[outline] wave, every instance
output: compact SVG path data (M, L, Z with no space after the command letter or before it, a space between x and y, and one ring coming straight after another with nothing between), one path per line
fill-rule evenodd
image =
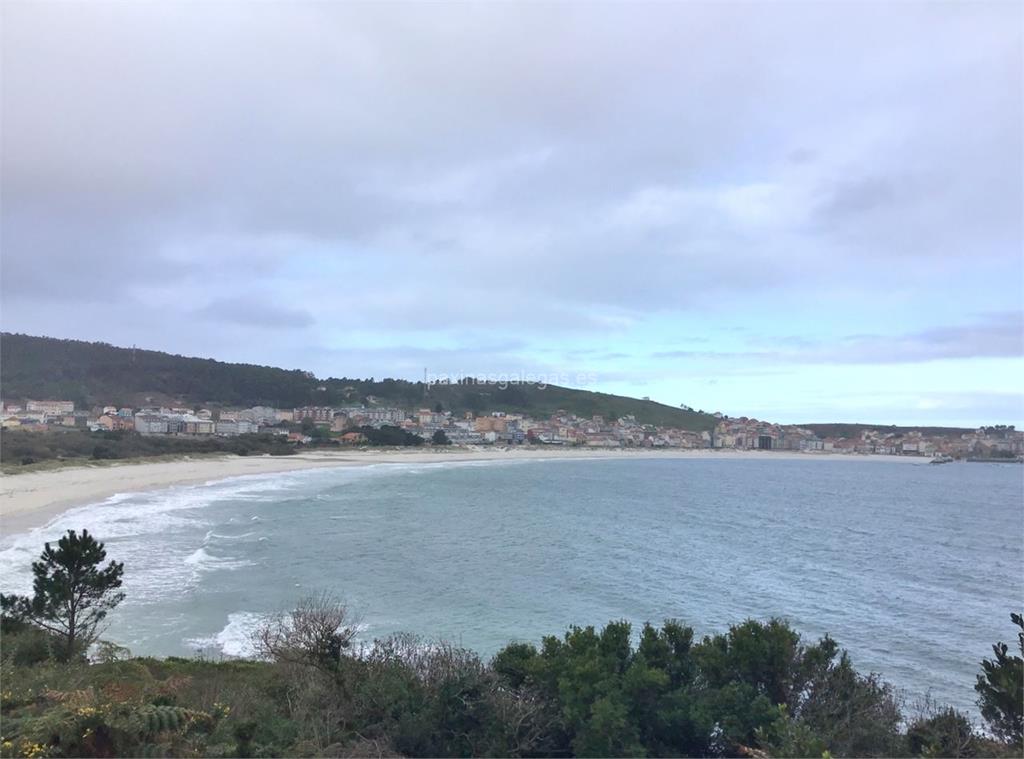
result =
M211 530L206 533L205 542L213 540L242 540L257 535L257 532L248 532L238 535L230 535L220 534Z
M224 628L215 634L205 637L185 639L185 645L199 652L213 649L228 657L252 657L256 653L252 638L253 634L271 615L248 611L229 613L227 623Z
M150 584L161 588L188 578L168 576L175 552L181 562L182 552L192 550L183 539L196 529L209 530L207 511L212 504L257 496L267 502L273 501L288 484L274 482L268 474L264 480L222 481L211 486L190 485L145 492L117 494L101 501L69 509L43 525L24 532L4 536L0 542L0 587L4 592L27 593L32 587L31 565L47 542L54 543L69 530L88 529L97 539L106 543L109 557L126 563L126 583L143 589L147 598L153 595L147 591ZM233 536L208 530L204 544L212 540L235 540L251 536L251 532ZM153 545L156 540L161 541L162 551L155 555ZM221 562L220 567L233 568L238 564ZM193 554L189 563L199 563L199 557ZM156 576L157 570L162 570L165 576ZM175 542L182 546L175 551Z
M245 559L238 559L227 557L219 557L209 554L205 547L200 547L184 559L183 563L197 572L223 570L234 570L256 565L252 561Z

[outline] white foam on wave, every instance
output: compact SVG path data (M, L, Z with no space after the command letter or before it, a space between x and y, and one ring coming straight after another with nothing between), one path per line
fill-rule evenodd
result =
M118 541L118 555L110 557L122 561L138 558L144 561L152 546L144 551L138 544L147 542L132 539L155 534L166 534L180 528L196 524L196 517L181 513L199 507L205 499L192 492L184 490L160 494L118 494L98 503L73 508L59 515L44 525L19 534L5 536L0 551L0 575L3 579L3 589L26 593L31 586L31 562L37 558L44 544L56 542L69 530L87 529L98 539L105 542Z
M237 535L232 535L220 534L211 530L206 533L205 541L218 540L242 540L257 535L257 532L248 532Z
M149 598L174 587L187 578L168 570L174 562L174 556L165 556L167 543L163 542L162 554L154 556L151 537L180 534L191 528L206 526L203 513L211 505L224 500L276 500L282 491L295 487L296 481L272 474L227 479L202 485L185 485L144 492L116 494L101 501L69 509L43 525L22 533L7 535L0 539L0 589L4 592L28 593L32 586L31 566L45 543L56 541L69 530L88 529L97 539L107 543L108 556L126 564L126 588ZM223 568L237 567L222 563Z
M224 628L214 635L198 638L185 639L185 644L194 649L201 650L215 649L227 657L251 657L256 653L252 638L255 631L268 619L270 615L247 611L229 613L227 623Z
M219 557L209 554L205 547L201 547L184 559L183 563L199 571L232 570L254 565L251 561L243 559L236 559L228 557Z
M97 539L107 542L118 540L116 560L148 565L151 558L151 546L148 541L133 540L144 536L173 534L185 528L203 525L201 511L215 502L226 500L246 500L260 502L279 501L282 492L294 489L366 478L470 466L488 466L518 462L495 460L479 461L454 461L430 463L382 463L356 467L333 467L290 472L243 475L210 481L200 485L177 486L138 493L116 494L102 501L70 509L41 526L27 532L5 536L0 541L0 573L3 591L25 593L31 588L31 562L37 558L44 543L57 541L67 530L87 528ZM254 524L262 521L257 514L248 520Z

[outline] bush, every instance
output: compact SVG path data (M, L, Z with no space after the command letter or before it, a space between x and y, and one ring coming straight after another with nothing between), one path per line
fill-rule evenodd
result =
M43 661L33 630L13 620L4 621L3 756L142 756L156 754L198 756L629 756L878 756L1020 756L1012 744L999 744L975 733L965 714L927 704L903 731L899 703L886 683L855 671L848 656L828 637L808 645L784 621L748 621L695 643L692 629L671 620L659 628L646 624L637 637L628 622L611 622L602 629L573 627L561 637L547 636L540 645L510 643L487 664L467 649L399 634L359 647L354 642L355 625L345 605L320 595L265 626L261 638L268 661L123 660L124 652L113 652L97 664ZM31 642L19 654L21 637Z
M116 450L111 446L105 443L101 443L94 446L92 453L92 458L97 460L108 459L114 459L118 458Z
M907 732L907 745L910 754L916 756L941 757L973 757L979 754L979 741L968 718L950 707L944 709L929 709L930 715L920 717L909 725Z
M23 622L9 619L4 619L0 625L2 637L3 655L5 660L17 666L27 666L47 661L54 657L54 651L59 649L60 643L53 634Z
M999 642L993 646L994 660L982 660L982 674L978 676L975 688L979 695L978 704L985 719L996 736L1005 742L1019 748L1024 746L1024 614L1010 613L1011 621L1019 629L1017 633L1019 656L1009 654L1009 648L1005 643Z
M263 658L281 662L304 664L332 671L338 670L343 655L350 646L358 627L344 603L327 593L303 599L294 610L285 614L280 614L257 630L254 639L257 654Z
M133 432L90 431L74 429L33 432L15 429L5 429L0 432L0 461L20 461L22 465L57 459L86 459L101 460L135 458L145 456L229 453L244 455L257 453L275 455L292 455L296 449L280 437L267 433L249 434L230 437L143 436Z

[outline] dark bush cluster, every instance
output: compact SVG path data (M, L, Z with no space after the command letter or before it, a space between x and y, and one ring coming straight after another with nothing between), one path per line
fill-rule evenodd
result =
M982 734L961 712L933 707L906 719L891 688L874 677L860 674L829 637L807 646L784 622L745 622L724 633L695 640L691 629L676 622L644 627L637 638L626 622L612 622L603 629L573 628L562 637L547 637L540 646L512 643L487 662L465 649L399 634L358 649L342 612L321 601L305 605L276 632L270 633L269 661L126 660L113 654L92 665L80 660L58 665L48 656L45 636L23 626L6 626L4 639L3 756L141 756L156 751L169 756L922 756L1019 756L1020 736ZM1015 705L997 716L1012 727ZM334 635L323 624L338 622L341 633Z
M19 463L24 465L58 459L90 459L94 460L125 459L146 456L226 453L240 455L268 454L273 455L289 455L296 451L283 437L267 433L241 435L230 437L143 436L130 431L98 432L70 429L65 431L32 432L15 429L5 429L0 434L0 461L7 463Z

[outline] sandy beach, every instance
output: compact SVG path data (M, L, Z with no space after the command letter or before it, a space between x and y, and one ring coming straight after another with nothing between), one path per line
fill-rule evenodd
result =
M257 456L247 457L230 456L162 461L126 462L101 466L71 466L61 469L4 475L0 480L0 533L9 534L24 531L43 524L69 508L103 500L116 494L154 490L180 485L204 483L231 477L330 467L346 467L393 463L432 463L448 461L537 460L555 458L598 459L646 458L779 460L783 459L925 463L926 459L912 457L814 454L787 452L692 450L630 450L532 449L365 450L305 453L284 457Z

